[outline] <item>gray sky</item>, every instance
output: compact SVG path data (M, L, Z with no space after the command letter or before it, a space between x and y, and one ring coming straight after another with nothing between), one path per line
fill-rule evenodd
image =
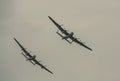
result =
M0 45L0 81L120 81L120 50L119 52L120 44L120 30L119 26L120 18L120 1L116 0L112 1L113 0L0 0L0 38L1 36ZM92 52L74 43L70 45L66 41L62 41L60 37L55 33L57 29L54 25L48 18L47 16L51 16L54 19L60 24L64 24L63 28L64 27L69 30L75 32L75 36L79 38L86 43L86 44L94 50ZM28 51L32 51L32 55L37 55L37 59L42 61L41 63L43 64L52 71L53 71L54 75L49 74L49 73L42 69L38 66L33 66L31 63L27 62L25 58L21 55L21 51L17 44L14 42L13 37L15 37Z

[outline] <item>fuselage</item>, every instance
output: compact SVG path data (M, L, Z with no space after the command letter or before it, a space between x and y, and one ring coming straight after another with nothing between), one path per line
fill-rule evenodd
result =
M72 31L71 33L63 37L62 39L67 39L73 37L74 33Z

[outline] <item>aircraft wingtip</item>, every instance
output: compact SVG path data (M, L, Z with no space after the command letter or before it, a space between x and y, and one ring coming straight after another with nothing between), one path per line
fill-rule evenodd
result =
M47 17L51 19L51 17L49 16Z
M89 50L94 51L92 49Z
M51 74L53 74L52 71Z

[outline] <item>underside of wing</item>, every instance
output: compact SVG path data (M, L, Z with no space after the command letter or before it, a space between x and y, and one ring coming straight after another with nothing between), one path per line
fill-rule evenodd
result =
M71 40L75 42L84 47L91 51L92 51L92 49L84 44L84 43L78 40L77 38L71 37Z
M44 69L50 73L53 74L53 72L46 68L46 67L36 60L34 60L36 64L37 64L43 69Z
M60 26L62 25L60 25L56 22L49 16L48 17L57 27L61 32L66 31Z
M82 43L79 45L81 45L86 48L92 51L93 50L84 44Z
M54 73L45 67L44 68L45 70L52 74Z

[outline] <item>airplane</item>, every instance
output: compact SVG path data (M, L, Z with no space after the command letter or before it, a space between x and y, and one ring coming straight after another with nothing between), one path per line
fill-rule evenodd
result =
M69 33L68 34L68 30L62 28L62 25L59 25L56 21L55 23L55 19L54 21L50 16L47 17L55 24L58 29L60 29L56 32L59 36L63 37L61 38L67 41L67 42L71 44L73 42L75 42L84 47L91 51L92 51L92 49L84 44L84 43L78 40L79 39L73 36L75 34L73 32ZM72 42L68 40L69 37L72 41ZM61 34L59 32L59 30L63 33ZM65 34L65 36L61 35L63 34Z
M50 73L53 74L53 72L52 72L43 65L40 62L36 60L36 55L34 55L33 56L16 40L16 38L13 39L15 40L16 43L20 46L21 49L22 49L22 51L23 51L21 54L27 59L27 61L30 61L34 66L35 64L39 65L42 69L44 69ZM23 53L23 52L25 52Z

